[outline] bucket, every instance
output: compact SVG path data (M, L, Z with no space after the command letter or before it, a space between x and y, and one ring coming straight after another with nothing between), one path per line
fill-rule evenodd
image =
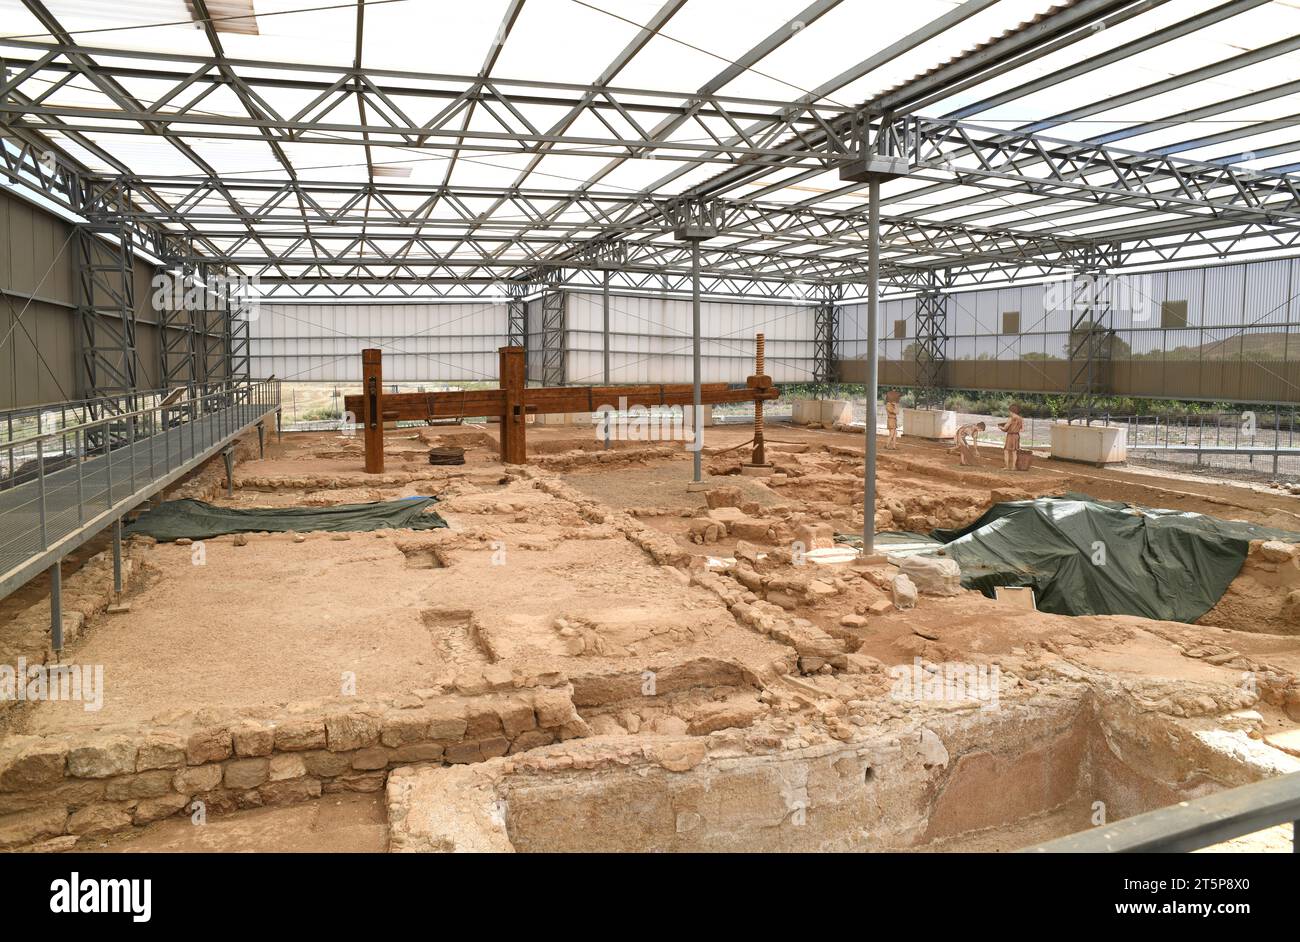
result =
M1030 451L1018 451L1016 458L1016 469L1020 471L1027 471L1032 467L1033 455Z

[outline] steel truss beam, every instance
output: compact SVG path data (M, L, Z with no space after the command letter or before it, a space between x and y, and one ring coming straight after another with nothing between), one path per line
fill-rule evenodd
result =
M0 45L26 50L29 58L6 57L19 76L0 85L0 110L18 127L62 129L88 133L164 134L170 138L237 138L280 143L383 144L462 152L514 150L530 154L562 144L568 153L712 163L836 169L866 151L904 155L914 174L929 169L950 182L1092 202L1267 221L1300 220L1300 193L1290 176L1057 139L1025 131L1005 131L962 122L816 104L630 88L417 73L122 50L0 39ZM90 78L112 102L115 110L50 104L37 97L22 105L6 94L32 78L72 72ZM262 104L257 116L210 114L196 107L216 84ZM267 105L258 88L290 88L317 93L297 114L281 115ZM549 130L534 125L519 107L532 104L563 108L584 119ZM147 109L120 90L123 77L171 84ZM368 123L326 120L344 102L362 102ZM672 139L658 138L646 129L650 118L681 118ZM491 126L464 127L458 119L472 106ZM435 113L423 121L412 117L416 101ZM148 59L153 67L136 67L117 60ZM174 72L156 66L166 61L186 67Z

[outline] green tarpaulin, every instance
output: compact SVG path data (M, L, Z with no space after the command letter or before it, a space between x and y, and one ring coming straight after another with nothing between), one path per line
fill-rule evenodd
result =
M442 517L429 509L438 501L436 497L424 496L392 501L340 505L329 507L309 507L231 509L192 499L169 501L146 513L124 529L124 533L151 536L161 542L170 542L181 538L200 539L241 532L368 531L387 528L424 530L448 526Z
M1068 615L1129 614L1155 619L1193 622L1216 604L1240 570L1252 539L1271 539L1300 543L1300 534L1185 512L1142 508L1069 493L1062 497L996 504L972 525L958 530L934 530L932 536L945 544L942 551L957 561L963 572L963 585L992 596L994 586L1029 586L1034 588L1039 610Z

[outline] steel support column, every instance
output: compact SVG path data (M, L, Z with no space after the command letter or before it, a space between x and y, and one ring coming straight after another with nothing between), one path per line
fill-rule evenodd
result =
M511 281L506 284L507 296L507 327L506 346L526 349L528 332L527 317L527 303L528 283L520 281Z
M842 295L841 285L823 285L816 288L817 302L814 308L814 381L820 383L835 383L839 381L839 355L838 304Z
M156 274L164 281L161 294L156 293L154 306L160 325L159 347L161 386L166 389L186 387L193 395L197 387L199 371L198 356L199 347L192 313L185 300L193 287L196 267L188 262L171 270L161 270Z
M925 407L941 407L946 383L947 312L947 297L937 286L916 295L916 341L914 347L917 393L917 405Z
M602 288L602 316L603 364L603 383L608 386L611 382L610 371L610 273L607 269L604 273Z
M703 417L703 405L701 393L702 377L700 260L702 241L717 236L720 226L719 208L714 203L698 200L677 200L664 206L664 221L672 230L676 241L689 243L691 262L693 423L694 438L691 443L692 455L693 481L697 483L702 480Z
M76 236L76 303L79 322L80 380L80 397L118 403L129 408L129 397L139 388L133 263L130 248L130 232L123 223L78 225ZM92 415L101 407L93 406ZM111 409L118 405L104 405Z
M1069 385L1066 406L1067 420L1082 419L1085 424L1090 424L1096 397L1108 391L1110 384L1110 364L1114 333L1111 323L1111 279L1101 268L1082 271L1071 280L1069 297L1071 324L1068 344L1069 362Z
M692 351L693 421L694 438L692 442L693 474L693 482L702 481L702 448L703 428L702 403L701 312L699 272L700 239L691 239L692 254Z
M558 289L558 285L549 285L542 297L541 321L542 345L541 383L545 386L565 386L567 371L567 298L564 292Z
M866 399L863 508L864 518L862 556L874 555L874 540L876 480L878 360L880 193L880 180L874 177L869 181L869 254L868 277L868 315L865 395Z

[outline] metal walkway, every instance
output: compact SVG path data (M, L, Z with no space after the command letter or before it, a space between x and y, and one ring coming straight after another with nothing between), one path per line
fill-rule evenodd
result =
M279 384L275 380L241 385L192 400L116 415L0 446L9 452L9 487L0 491L0 597L4 597L46 569L57 582L55 563L118 520L125 514L222 451L243 433L262 424L279 410Z

